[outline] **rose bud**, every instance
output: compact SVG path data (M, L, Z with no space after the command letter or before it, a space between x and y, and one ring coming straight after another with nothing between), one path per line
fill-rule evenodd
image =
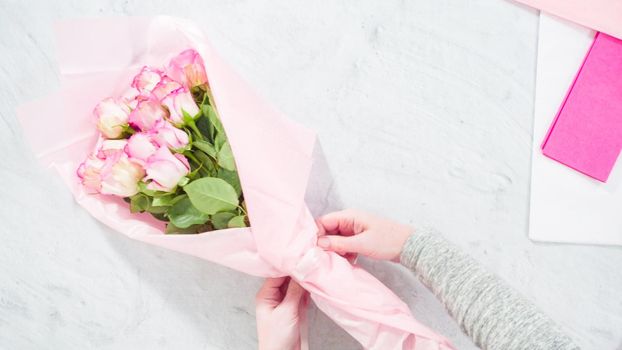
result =
M98 158L94 156L90 156L82 163L81 163L77 170L77 174L80 179L82 184L88 193L99 193L101 190L101 178L100 173L104 165L104 160Z
M121 137L123 133L124 127L128 122L130 111L129 107L124 103L111 98L107 98L99 103L93 111L97 121L97 128L99 129L103 136L109 139L113 139Z
M188 145L189 141L188 134L184 131L175 127L167 121L163 121L157 125L153 132L154 133L153 138L158 145L167 147L173 149L179 149L183 148Z
M139 192L138 183L145 175L144 169L137 163L129 159L124 152L119 151L105 160L105 164L101 172L101 193L106 194L115 195L121 197L129 197L134 195Z
M143 131L149 131L154 127L156 123L162 120L166 117L166 111L158 101L154 99L148 99L139 102L134 110L129 114L129 123Z
M130 159L138 161L140 164L144 164L150 156L154 154L157 149L157 145L152 138L152 133L145 133L141 132L135 134L130 137L124 149L125 153L130 157Z
M207 77L203 61L199 54L194 49L187 49L171 60L166 70L166 74L172 78L172 79L181 83L189 89L193 87L207 83Z
M153 96L157 99L161 100L168 95L173 92L183 87L182 85L176 81L172 80L169 76L163 76L159 83L155 87L152 91Z
M168 147L160 147L148 160L145 167L147 175L145 179L153 180L146 186L150 189L168 192L170 192L175 189L178 183L183 177L189 173L190 167L186 158L180 154L172 154Z
M131 86L137 89L141 95L149 95L161 80L162 76L162 72L156 69L146 66L144 66L138 74L134 78Z
M161 102L169 109L169 119L174 125L179 126L184 125L183 114L184 111L194 118L199 113L199 109L188 89L182 88L171 93L164 98Z

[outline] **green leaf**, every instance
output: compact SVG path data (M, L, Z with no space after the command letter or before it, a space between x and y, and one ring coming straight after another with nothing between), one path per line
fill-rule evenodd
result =
M223 168L233 171L237 168L235 164L232 150L230 144L227 142L225 142L218 152L218 164Z
M196 126L199 131L200 131L202 135L210 141L214 140L215 129L209 120L208 117L201 115L195 121Z
M220 134L224 133L224 129L215 109L211 106L207 104L203 104L202 106L201 104L201 110L203 114L204 115L205 115L216 130Z
M175 227L182 228L187 228L193 225L204 224L210 217L206 214L201 212L194 206L189 198L183 198L173 205L168 211L168 216L171 222Z
M242 193L240 181L237 171L232 171L222 168L221 167L218 171L218 177L224 180L232 186L236 192L237 196L239 197Z
M182 113L183 119L186 124L190 124L190 123L194 124L194 120L197 116L199 113L198 111L197 114L193 115L190 114L182 108Z
M155 197L152 202L151 205L155 207L166 206L171 206L188 195L185 194L177 195L171 193L166 195L167 196Z
M240 216L236 216L231 219L228 223L228 227L230 228L234 228L247 227L246 223L245 222L245 216L241 215Z
M195 150L193 154L201 163L202 164L202 168L205 169L208 174L215 170L214 160L201 151Z
M154 198L151 204L153 206L159 207L160 206L168 206L172 205L170 203L174 197L174 194L168 194L168 195L157 197Z
M213 158L217 158L217 152L214 146L210 143L206 141L202 141L198 140L192 143L192 147L193 146L202 151Z
M213 230L213 228L208 224L202 224L189 226L188 228L180 228L169 222L166 227L165 234L195 234Z
M147 188L147 183L140 181L138 184L138 189L140 192L145 194L149 196L153 196L158 191L152 190Z
M191 182L184 187L184 190L188 195L193 205L203 213L212 215L218 212L234 210L238 205L238 197L234 188L228 183L222 179L210 177L205 177Z
M152 214L165 214L169 208L168 206L150 206L145 210L148 212Z
M182 116L183 124L191 126L191 125L195 125L194 120L188 113L182 110Z
M227 141L227 140L226 136L222 133L217 133L215 139L214 143L217 150L220 150L224 145Z
M131 197L130 198L130 210L132 213L143 212L149 208L150 206L150 198L144 194L140 193L139 193Z
M215 229L223 229L228 228L228 224L231 219L236 216L236 214L231 212L220 212L215 214L211 217L212 223Z

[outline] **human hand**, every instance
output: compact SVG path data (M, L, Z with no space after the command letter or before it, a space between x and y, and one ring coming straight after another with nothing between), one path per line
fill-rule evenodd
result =
M403 247L408 238L415 230L411 227L366 213L350 209L331 213L318 219L319 230L317 243L319 247L336 252L349 258L353 255L359 254L376 259L398 261Z
M258 292L256 298L256 313L258 340L258 350L299 350L301 345L300 342L301 328L300 330L301 317L300 313L301 307L306 307L308 302L308 294L299 284L287 277L279 278L268 278L264 283Z

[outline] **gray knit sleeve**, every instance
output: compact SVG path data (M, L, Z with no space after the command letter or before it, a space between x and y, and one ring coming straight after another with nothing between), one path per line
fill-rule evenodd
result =
M418 277L437 297L444 305L466 334L472 338L476 345L485 350L556 350L579 349L568 336L563 333L552 321L532 304L494 275L488 272L472 258L457 248L431 229L422 229L416 231L406 242L400 257L401 263L412 270Z

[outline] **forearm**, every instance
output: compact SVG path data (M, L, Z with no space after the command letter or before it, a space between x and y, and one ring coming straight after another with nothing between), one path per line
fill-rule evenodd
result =
M526 349L535 350L554 349L558 350L579 349L569 337L562 333L556 325L530 302L522 297L498 278L484 269L473 259L433 231L425 229L418 231L407 240L400 257L401 263L415 272L421 281L437 296L464 331L480 348L488 350L509 350Z

